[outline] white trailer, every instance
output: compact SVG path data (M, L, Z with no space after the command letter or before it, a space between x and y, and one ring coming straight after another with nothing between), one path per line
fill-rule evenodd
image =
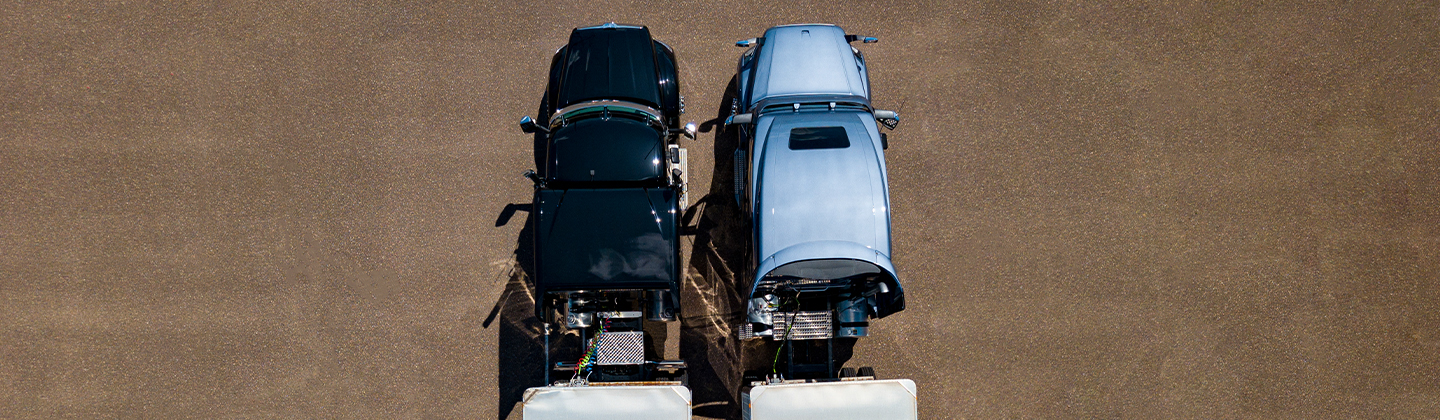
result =
M691 420L691 391L682 385L637 385L630 383L611 385L599 383L578 386L562 385L530 388L525 391L522 401L522 415L525 420L567 420L574 419L601 420Z
M915 382L908 379L878 380L861 377L827 381L781 381L756 385L742 395L742 409L745 420L858 420L881 419L905 420L918 418L916 390Z

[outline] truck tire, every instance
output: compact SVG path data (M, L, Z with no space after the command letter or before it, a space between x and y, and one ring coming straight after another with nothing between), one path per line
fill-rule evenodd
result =
M874 368L866 366L867 367L860 367L858 371L858 376L865 377L867 376L878 379L876 376Z

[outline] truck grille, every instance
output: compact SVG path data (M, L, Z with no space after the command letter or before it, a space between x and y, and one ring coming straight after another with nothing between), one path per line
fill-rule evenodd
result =
M774 322L775 340L782 340L786 335L786 329L790 328L788 335L791 340L827 339L832 337L832 319L830 311L803 311L794 313L780 312L775 313ZM794 322L793 327L787 327L787 322Z
M795 326L789 332L789 340L807 340L828 339L833 337L833 326L832 313L828 311L803 311L799 312L775 312L773 318L774 322L772 339L777 341L784 340L788 323L793 320ZM744 322L740 324L739 338L743 340L757 337L753 334L751 322Z

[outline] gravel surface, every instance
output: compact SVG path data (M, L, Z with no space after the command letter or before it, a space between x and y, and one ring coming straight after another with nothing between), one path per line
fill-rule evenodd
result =
M613 1L543 3L303 2L11 2L0 6L0 261L0 417L519 418L518 393L539 382L538 322L530 316L524 211L497 228L506 204L530 202L531 141L515 123L536 110L550 56L573 28L611 21L643 24L677 51L691 121L715 119L740 52L733 44L780 23L829 22L882 41L865 46L876 105L903 113L888 150L896 264L907 290L908 310L873 323L870 336L853 345L850 364L917 381L922 418L1440 418L1440 48L1440 6L1433 2L1212 4L1125 2L667 2L662 6ZM731 330L742 308L732 290L745 233L725 199L731 139L712 129L689 142L692 201L715 196L694 218L682 321L666 331L667 352L692 362L697 416L735 419L738 375L763 349L735 344Z

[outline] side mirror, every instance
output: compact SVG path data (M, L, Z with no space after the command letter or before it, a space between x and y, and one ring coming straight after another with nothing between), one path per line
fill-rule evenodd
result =
M520 121L519 126L524 133L533 133L538 131L547 133L550 131L540 126L529 116L524 116Z
M751 38L744 40L738 41L734 44L738 47L749 47L759 43L760 38Z
M882 150L888 150L888 137L886 133L880 133L880 137L882 145Z
M727 125L744 124L748 124L752 123L753 117L753 113L746 113L742 114L738 114L727 117L725 124Z
M695 123L691 122L686 124L683 128L679 129L668 129L667 132L669 134L682 134L691 139L695 139L698 131L698 129Z
M899 122L900 118L897 112L886 110L877 110L872 113L873 115L878 122L889 129L895 129Z
M533 182L537 186L543 186L544 182L538 175L534 170L526 170L522 175Z

